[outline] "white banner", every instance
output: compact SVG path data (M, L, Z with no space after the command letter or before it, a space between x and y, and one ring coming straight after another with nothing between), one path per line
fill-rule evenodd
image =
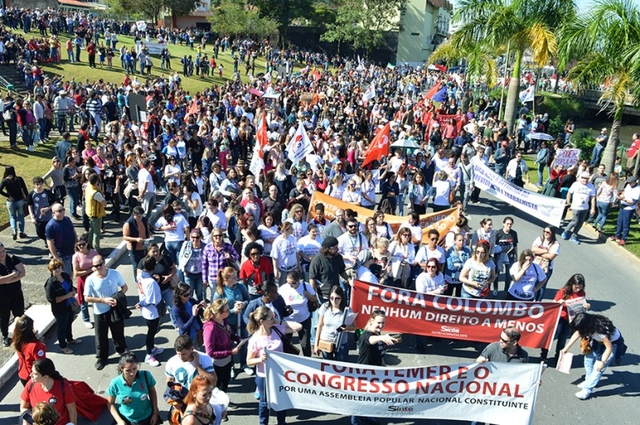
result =
M542 368L539 364L507 363L462 364L452 365L420 366L401 368L379 367L309 358L268 351L266 363L268 404L275 410L297 409L336 414L383 418L440 419L475 421L504 425L528 425L532 419Z
M566 200L547 196L527 191L512 184L491 170L485 165L478 162L474 166L475 180L475 186L542 221L558 228L561 222L562 214Z
M580 157L581 149L559 149L556 153L554 160L554 165L563 165L565 169L578 164Z

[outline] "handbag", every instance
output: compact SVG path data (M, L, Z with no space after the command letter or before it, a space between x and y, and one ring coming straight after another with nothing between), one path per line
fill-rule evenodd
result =
M548 273L549 269L550 260L547 259L539 255L537 256L536 256L533 262L539 266L546 273Z
M69 306L69 308L73 314L79 314L81 311L81 307L78 301L75 297L73 297Z
M300 355L300 350L296 347L293 344L289 339L284 336L278 328L274 326L272 329L273 329L280 338L283 344L283 352L290 354L296 355Z
M581 340L580 345L580 349L583 354L589 354L592 352L591 343L590 344L591 340L589 337L582 337Z
M156 306L159 316L159 317L163 317L167 312L167 306L164 300L161 300Z
M487 286L484 286L480 294L481 298L487 298L490 294L490 285L485 285Z
M327 341L321 340L320 340L318 344L318 349L325 352L329 353L333 353L335 349L335 344L336 343Z
M319 307L319 302L317 301L309 300L308 298L307 302L307 306L310 313L312 313L316 311ZM305 292L306 290L306 283L303 282L303 286Z

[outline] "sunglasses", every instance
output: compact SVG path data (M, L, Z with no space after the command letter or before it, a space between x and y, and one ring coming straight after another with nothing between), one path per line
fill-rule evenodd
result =
M104 266L105 262L103 260L103 262L96 264L93 265L94 268L99 268L103 266Z
M354 228L357 226L355 225L348 225L345 227L350 228Z
M430 241L436 241L439 239L437 238L430 238Z
M511 342L510 340L507 340L501 337L500 336L500 341L503 343L507 344Z
M219 237L223 237L223 235L219 234L215 234L213 235L211 236L213 237L217 237L215 238Z
M429 269L435 269L438 267L434 265L427 265L426 268Z
M252 252L248 255L253 256L258 256L260 255L259 252Z

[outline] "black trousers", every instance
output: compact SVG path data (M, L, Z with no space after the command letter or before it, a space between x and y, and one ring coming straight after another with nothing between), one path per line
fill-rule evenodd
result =
M113 321L111 317L111 311L104 314L94 314L95 328L96 357L105 363L109 356L109 347L108 332L110 331L114 343L115 349L118 354L123 354L127 349L124 333L124 320Z
M10 319L10 315L13 314L14 318L18 318L24 314L24 297L21 290L20 293L12 297L0 297L0 330L3 337L8 337L8 331Z

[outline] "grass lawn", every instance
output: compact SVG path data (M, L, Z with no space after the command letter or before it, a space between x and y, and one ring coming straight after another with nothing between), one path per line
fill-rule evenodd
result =
M44 66L44 70L49 74L64 75L65 80L74 79L79 82L87 81L92 82L102 78L105 82L121 84L124 78L124 70L121 68L118 51L113 59L113 68L110 69L106 67L102 68L98 65L97 69L88 68L88 56L85 50L81 52L81 63L73 64L67 63L65 43L69 37L64 34L59 36L62 49L61 63ZM218 78L217 69L214 73L215 77L210 76L205 78L195 75L188 77L182 76L182 66L180 59L185 55L195 58L197 51L184 46L168 44L171 55L171 61L172 71L178 71L181 75L183 89L191 93L200 91L214 84L219 85L224 83L233 77L233 62L230 50L220 51L216 63L224 65L223 79ZM163 71L160 67L161 62L159 56L153 56L152 78L163 75L168 76L170 71ZM126 36L118 36L118 49L123 45L130 47L135 46L134 37ZM256 62L256 68L253 72L254 75L265 72L264 57L257 57ZM211 58L213 54L213 45L209 43L203 52ZM239 63L239 69L243 82L248 82L249 78L244 75L245 70L243 65ZM148 78L137 73L138 79Z

